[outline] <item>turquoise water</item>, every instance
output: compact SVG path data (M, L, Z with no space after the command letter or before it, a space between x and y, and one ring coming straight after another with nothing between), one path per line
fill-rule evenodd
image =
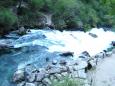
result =
M20 51L13 53L11 53L0 56L0 86L14 86L16 85L12 83L12 78L13 74L16 70L18 68L23 67L27 64L32 64L37 66L35 67L39 67L37 68L45 66L47 64L46 59L46 57L50 58L50 60L54 59L54 56L56 60L56 56L58 57L56 53L47 53L49 52L45 51L46 49L45 47L37 46L33 46L31 47L27 47L23 49Z

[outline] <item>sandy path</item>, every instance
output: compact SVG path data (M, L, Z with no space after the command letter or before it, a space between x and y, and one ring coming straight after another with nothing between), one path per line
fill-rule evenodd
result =
M115 54L114 54L110 57L108 57L106 58L97 65L95 73L94 70L92 74L93 78L93 82L92 86L115 86Z

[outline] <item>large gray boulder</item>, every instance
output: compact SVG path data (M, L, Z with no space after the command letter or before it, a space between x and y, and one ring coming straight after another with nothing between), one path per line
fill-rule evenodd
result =
M24 71L23 70L19 70L15 72L13 76L13 81L14 83L18 83L24 81L25 79L24 75Z

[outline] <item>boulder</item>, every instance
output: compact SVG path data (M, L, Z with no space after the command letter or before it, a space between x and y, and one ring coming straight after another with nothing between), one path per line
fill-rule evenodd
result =
M34 82L36 78L36 73L32 73L31 75L26 76L26 80L29 82Z
M97 54L96 53L95 58L104 58L105 57L105 53L103 52L101 52Z
M90 33L88 34L94 38L95 38L99 37L97 35L93 33Z
M48 74L53 75L51 74L61 73L61 69L59 68L53 67L55 68L50 69L48 72Z
M13 81L14 83L18 83L24 81L25 80L24 71L23 70L19 70L15 72L13 76Z
M72 52L65 52L59 55L65 57L71 56L72 58L74 54L73 52Z
M62 65L66 65L67 63L68 62L64 59L60 60L59 64Z
M58 64L57 63L57 60L53 60L52 63L54 65Z
M40 72L36 74L36 81L40 82L44 79L46 74L42 72Z
M106 56L108 57L112 56L112 52L106 52Z
M115 41L112 41L111 45L112 43L112 46L115 46Z
M24 69L25 74L26 76L30 75L35 72L38 70L35 68L36 67L30 64L27 64Z
M85 56L90 57L90 54L86 51L85 51L81 53L84 57Z
M17 32L18 35L25 35L27 33L27 29L23 28L25 27L20 27L18 31Z
M44 78L42 82L47 85L45 85L45 86L49 85L47 86L51 86L52 83L50 79L49 78L45 78L45 80Z

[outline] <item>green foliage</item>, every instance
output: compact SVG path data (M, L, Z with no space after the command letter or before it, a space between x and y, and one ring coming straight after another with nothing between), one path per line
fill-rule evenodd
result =
M4 8L0 8L0 26L5 27L9 27L13 25L15 22L16 24L17 18L9 9Z
M83 80L70 78L67 76L63 78L62 78L60 82L58 81L53 81L51 86L84 86Z
M25 4L26 7L22 7L21 11L22 10L23 11L21 16L18 16L19 24L24 25L28 25L32 26L33 25L37 25L38 22L40 22L38 18L44 16L42 16L38 13L49 13L53 14L53 15L52 19L54 24L56 28L56 29L60 29L77 28L84 27L85 31L87 31L93 27L95 27L98 25L96 24L103 25L111 25L115 27L115 0L1 0L0 2L0 6L1 10L0 13L0 24L6 26L8 25L9 26L13 25L16 21L16 17L9 9L13 7L15 7L20 4L24 4L20 6L22 6ZM1 8L6 8L4 9ZM10 23L9 21L10 19Z
M44 3L44 1L42 0L33 0L29 1L29 3L31 5L29 5L33 11L34 10L38 10L43 7Z

